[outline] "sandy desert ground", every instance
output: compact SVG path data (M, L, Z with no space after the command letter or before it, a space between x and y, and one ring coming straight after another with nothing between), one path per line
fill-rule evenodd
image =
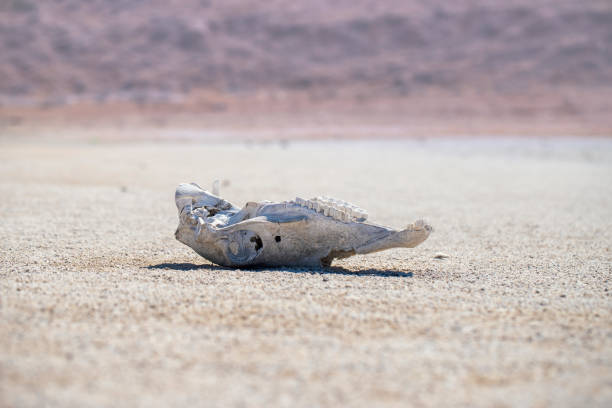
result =
M603 139L438 139L384 142L307 142L278 144L150 143L38 143L2 140L0 153L0 405L20 407L159 406L361 406L606 407L612 406L612 141ZM239 205L248 200L279 200L324 194L344 199L369 209L371 219L397 228L424 216L436 230L421 247L347 258L328 270L289 269L237 270L213 266L173 239L177 220L173 197L175 185L188 180L208 186L215 179L222 180L221 195ZM445 260L433 259L439 251L450 256Z

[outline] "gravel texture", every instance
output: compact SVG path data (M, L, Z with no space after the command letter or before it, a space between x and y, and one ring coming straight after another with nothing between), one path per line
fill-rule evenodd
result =
M612 406L612 140L545 139L389 141L272 144L103 144L2 142L0 149L0 406L148 406L364 406L533 406ZM398 228L423 216L436 228L429 240L415 249L400 249L338 261L331 269L233 270L212 265L173 238L178 219L172 196L177 183L193 181L209 187L214 179L221 180L221 196L237 204L253 200L282 200L323 194L353 202L369 210L371 220Z

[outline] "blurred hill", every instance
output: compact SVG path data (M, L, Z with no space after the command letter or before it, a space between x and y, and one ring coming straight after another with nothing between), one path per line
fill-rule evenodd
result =
M3 103L80 98L102 101L108 99L161 100L200 89L213 89L223 92L252 92L264 89L308 90L312 88L340 90L358 86L380 94L404 94L428 88L459 89L468 87L502 92L533 87L572 86L586 88L612 84L612 3L608 1L517 0L505 1L410 1L344 0L340 1L174 0L48 0L3 0L0 4L0 91Z
M349 103L371 99L403 100L426 99L426 95L451 95L459 106L463 97L470 94L471 102L504 107L506 98L525 97L529 102L513 102L513 112L530 112L534 94L560 114L574 114L586 110L608 113L612 74L612 3L608 0L460 0L456 1L378 0L295 1L214 0L0 0L0 106L63 106L78 103L187 103L203 93L264 101L271 95L306 95L319 101ZM211 109L228 109L227 103L207 104Z

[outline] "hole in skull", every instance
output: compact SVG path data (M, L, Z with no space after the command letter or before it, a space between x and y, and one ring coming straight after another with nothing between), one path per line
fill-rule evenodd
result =
M277 235L276 237L275 235L275 241L277 242L281 242L281 237Z
M215 215L219 212L219 209L213 207L209 209L207 207L207 209L209 213L208 216L211 217Z
M250 241L255 243L255 250L257 251L263 247L263 244L261 238L257 235L255 236L250 238Z

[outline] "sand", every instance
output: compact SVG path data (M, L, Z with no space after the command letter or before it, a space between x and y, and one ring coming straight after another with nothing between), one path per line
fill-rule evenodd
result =
M585 139L467 139L459 141L442 139L387 142L323 142L278 144L130 143L117 144L1 142L0 156L0 406L126 407L143 406L356 406L521 406L611 406L612 402L612 140ZM338 261L332 269L233 270L212 265L173 238L178 218L172 197L178 182L195 181L208 187L214 179L222 180L221 196L240 205L249 200L279 200L323 194L351 201L369 210L371 220L398 228L424 216L436 229L428 241L414 249L400 249Z

